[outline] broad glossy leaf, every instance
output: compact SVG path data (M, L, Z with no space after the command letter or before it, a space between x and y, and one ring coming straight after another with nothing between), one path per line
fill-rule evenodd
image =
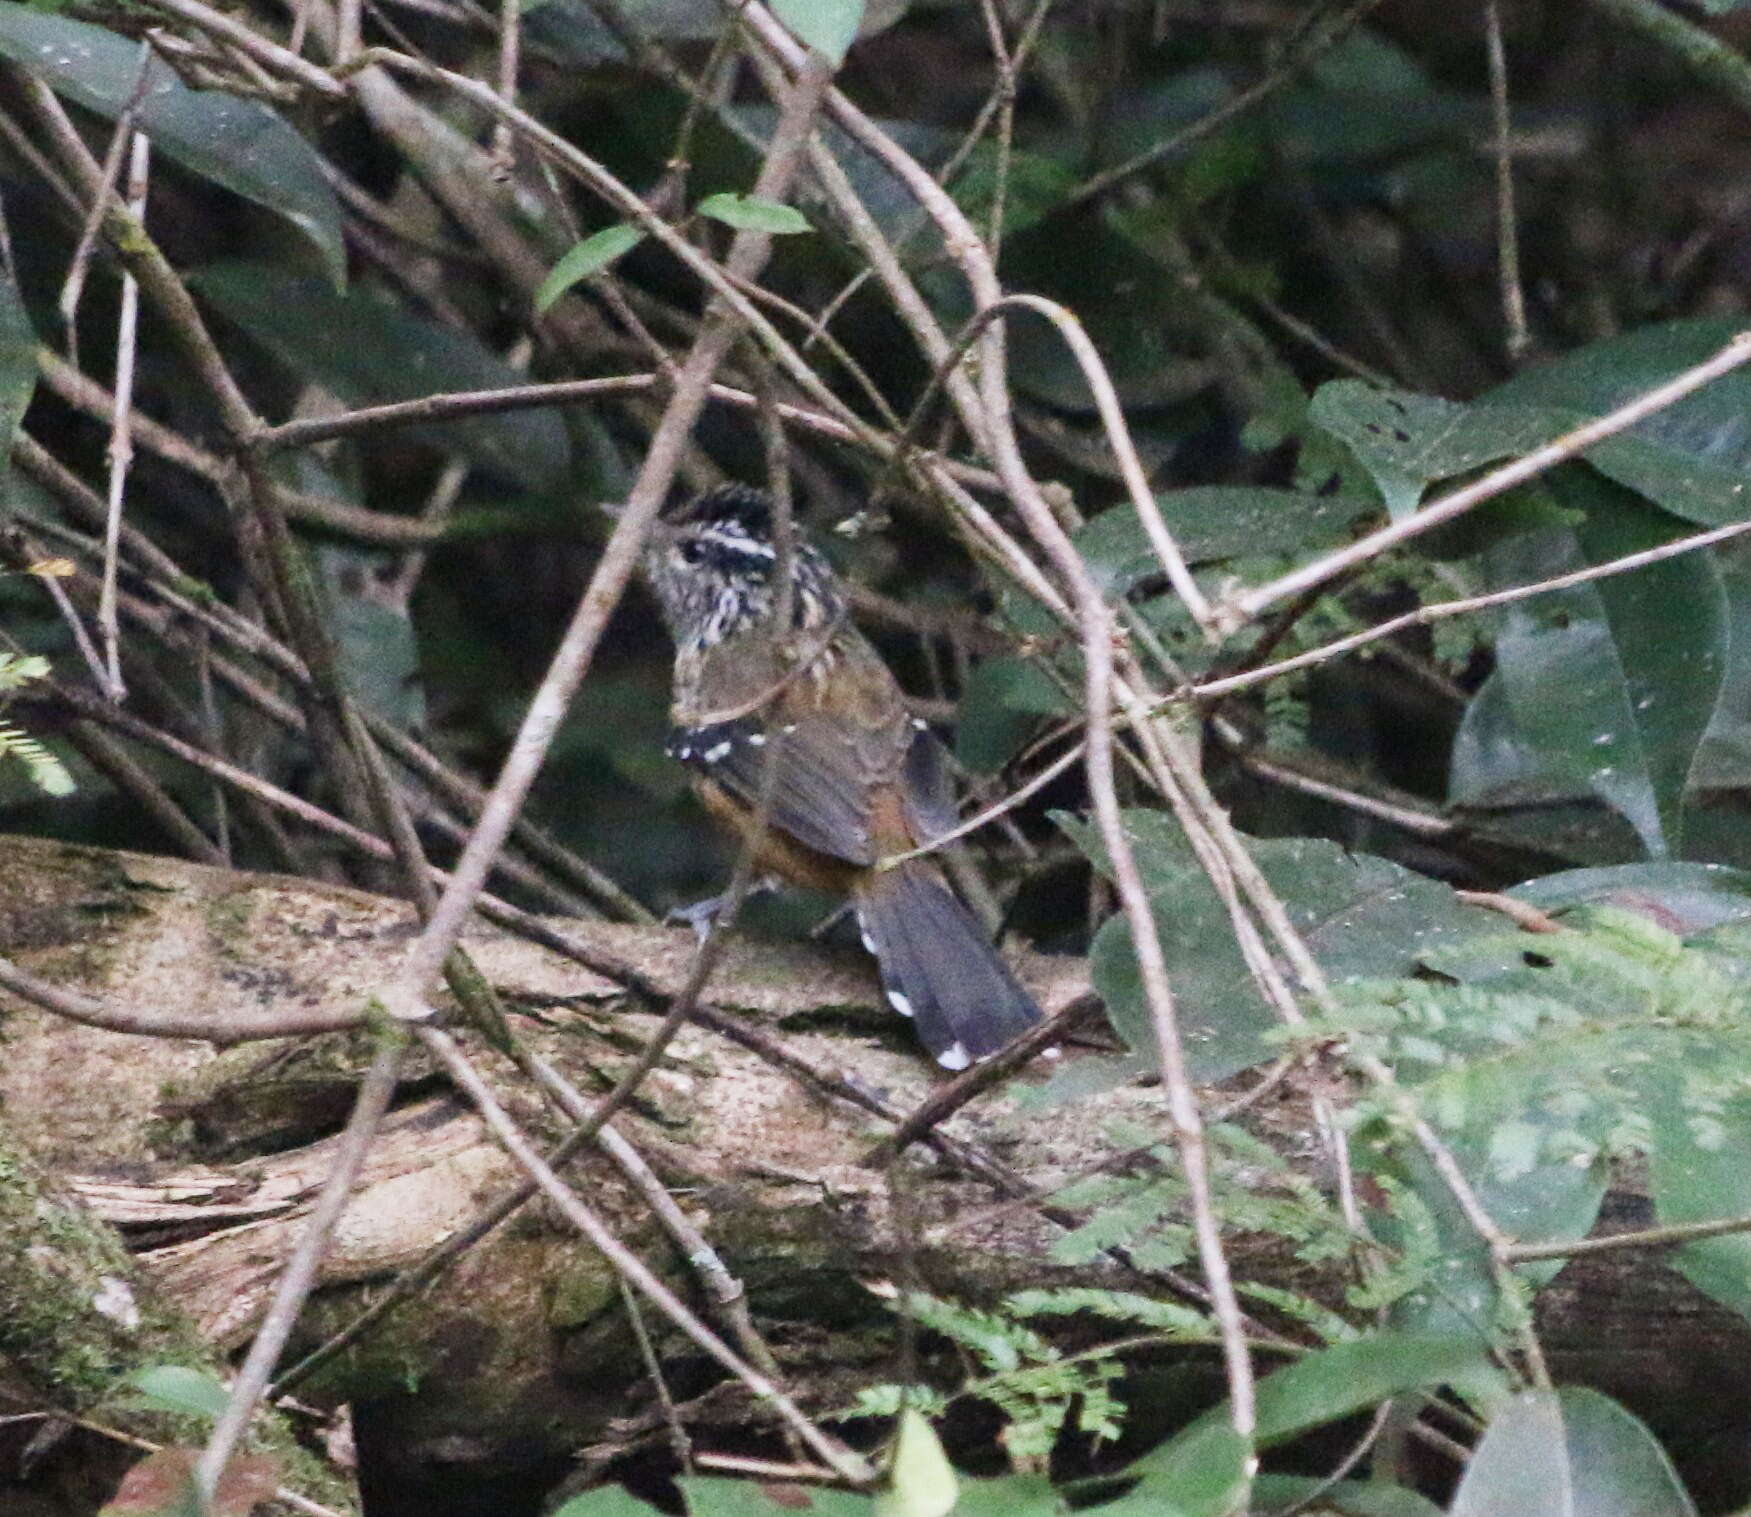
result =
M656 1517L658 1510L635 1497L621 1485L602 1487L582 1493L567 1500L552 1513L552 1517Z
M1498 929L1482 912L1460 905L1449 888L1377 857L1351 854L1323 839L1248 840L1248 847L1331 980L1409 974L1422 954L1440 944ZM1214 1081L1269 1056L1266 1036L1277 1022L1256 991L1232 934L1228 915L1167 812L1128 810L1123 817L1150 895L1176 998L1181 1034L1195 1079ZM1098 932L1091 953L1091 974L1117 1030L1134 1048L1153 1051L1154 1041L1127 921L1117 914ZM1067 829L1098 867L1105 864L1097 836L1085 823L1066 823Z
M1751 491L1751 376L1739 369L1589 451L1585 458L1604 474L1689 521L1709 526L1745 519ZM1479 399L1478 405L1546 411L1561 431L1608 412L1713 355L1746 324L1741 320L1709 318L1650 325L1588 346L1518 375Z
M392 603L381 593L380 570L397 562L391 555L328 543L316 547L313 557L323 579L332 613L331 628L350 689L363 705L405 730L422 727L425 715L418 644L412 623L404 607Z
M1740 790L1751 786L1751 553L1742 542L1719 549L1712 557L1719 571L1726 607L1728 653L1719 700L1692 765L1692 785L1697 791Z
M1751 872L1722 865L1668 860L1606 867L1568 870L1514 886L1508 893L1552 913L1583 905L1612 905L1640 913L1683 937L1727 923L1751 919Z
M7 269L0 267L0 487L4 486L16 432L35 389L37 366L35 354L36 338L17 289Z
M1257 1385L1255 1444L1261 1451L1293 1439L1311 1430L1371 1408L1403 1392L1446 1385L1472 1378L1488 1367L1488 1345L1476 1334L1405 1333L1386 1331L1316 1350L1261 1379ZM1226 1432L1232 1437L1226 1402L1204 1414L1190 1428L1130 1466L1131 1472L1180 1467L1191 1451Z
M1522 1392L1493 1420L1473 1454L1450 1509L1450 1517L1694 1517L1695 1511L1659 1445L1638 1420L1597 1391L1574 1389Z
M1061 1517L1067 1510L1067 1503L1046 1477L1039 1475L1013 1475L1005 1478L985 1480L960 1480L958 1499L954 1508L954 1517Z
M772 0L772 11L797 38L836 64L840 63L857 35L865 7L864 0Z
M335 289L345 287L346 263L340 207L321 170L318 155L300 135L266 105L216 91L188 89L161 60L154 60L137 119L155 147L184 167L282 215L313 244ZM114 120L132 99L140 69L140 44L97 26L0 0L0 55L20 65L70 100Z
M843 1490L772 1482L694 1476L680 1478L677 1482L683 1494L689 1517L871 1517L874 1503L870 1497Z
M1155 496L1166 525L1187 563L1197 564L1239 557L1281 554L1287 556L1337 544L1366 503L1340 497L1323 497L1296 491L1239 486L1215 486L1166 491ZM1072 540L1104 592L1115 594L1164 571L1133 506L1126 504L1107 509L1076 532Z
M482 346L471 334L437 324L361 289L340 297L318 282L264 264L237 262L207 266L191 279L197 293L245 330L297 375L334 393L351 406L368 406L452 391L517 387L528 379ZM557 488L569 470L569 445L563 424L551 410L527 410L408 428L437 446L458 451L487 472L537 491Z
M1500 613L1495 670L1468 712L1454 754L1449 798L1458 805L1490 806L1592 794L1631 823L1648 854L1663 858L1683 847L1683 809L1697 752L1719 702L1727 660L1729 629L1719 573L1707 556L1685 555L1647 568L1517 602ZM1586 508L1586 520L1576 533L1558 530L1525 534L1497 545L1483 560L1490 585L1528 583L1665 540L1676 530L1670 519L1602 482L1577 475L1564 482L1557 498Z
M1413 513L1429 484L1541 445L1563 428L1548 415L1508 406L1485 408L1399 390L1386 390L1356 379L1327 382L1315 393L1309 409L1312 420L1348 445L1368 470L1395 520Z
M579 242L556 263L535 294L534 303L538 312L545 312L572 286L607 267L643 240L645 233L629 223L618 223L602 229Z
M1001 769L1013 756L1023 739L1038 727L1041 716L1066 716L1072 707L1038 660L1007 656L987 660L976 667L965 685L959 706L955 740L956 758L970 769L989 774Z
M696 208L699 214L736 228L753 230L775 235L794 235L814 230L807 218L791 206L753 196L729 192L720 192L705 197Z
M1145 1456L1124 1473L1143 1476L1135 1487L1111 1502L1083 1509L1108 1517L1222 1517L1244 1509L1248 1486L1248 1467L1253 1453L1251 1442L1237 1434L1226 1420L1205 1419Z
M1721 1050L1712 1058L1699 1050L1680 1066L1662 1070L1651 1105L1653 1128L1648 1176L1658 1219L1662 1226L1751 1216L1751 1096L1745 1089L1747 1072L1742 1061ZM1734 1233L1686 1244L1667 1255L1667 1260L1704 1293L1751 1318L1751 1233Z
M1323 1478L1268 1474L1259 1476L1254 1484L1254 1510L1266 1516L1307 1503L1310 1513L1334 1512L1346 1517L1442 1517L1441 1509L1412 1489L1365 1480L1345 1480L1334 1484Z

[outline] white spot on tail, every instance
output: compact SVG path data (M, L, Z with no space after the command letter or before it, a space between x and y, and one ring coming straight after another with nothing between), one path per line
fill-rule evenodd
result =
M748 735L746 739L748 745L755 748L759 748L764 746L767 740L766 735L761 732L756 732Z
M890 990L886 993L894 1010L904 1017L911 1018L914 1014L912 1006L908 998L902 993L896 990Z
M936 1055L937 1061L941 1067L951 1071L961 1071L966 1069L971 1062L970 1056L964 1045L958 1041Z

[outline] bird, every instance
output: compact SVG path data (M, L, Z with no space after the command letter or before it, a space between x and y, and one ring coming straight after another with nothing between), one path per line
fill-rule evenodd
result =
M955 825L953 796L940 746L926 724L911 716L898 682L876 649L848 618L844 588L824 556L798 532L790 535L790 628L781 628L780 561L771 496L756 487L733 483L716 486L658 515L644 544L640 566L675 646L668 754L691 770L695 792L714 819L744 837L757 834L755 866L768 876L849 897L867 950L875 957L888 1004L912 1020L920 1041L941 1066L953 1072L990 1057L1041 1020L1042 1013L929 855L901 859ZM764 827L757 828L763 782L771 786Z

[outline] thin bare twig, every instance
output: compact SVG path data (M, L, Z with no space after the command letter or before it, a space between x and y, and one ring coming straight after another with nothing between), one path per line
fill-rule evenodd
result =
M118 321L114 413L107 453L109 474L103 569L97 619L106 657L106 693L117 702L127 697L120 666L120 632L116 603L121 526L126 483L134 452L130 424L138 333L139 285L131 272L124 272ZM145 133L136 130L132 135L127 190L127 210L138 219L144 218L148 179L150 143Z
M1512 603L1627 572L1737 538L1751 531L1751 521L1732 523L1545 580L1422 607L1298 655L1239 674L1191 686L1168 697L1169 701L1217 697L1273 679L1286 673L1320 664L1411 628Z
M405 1032L389 1023L378 1028L376 1053L359 1086L352 1113L338 1145L334 1163L276 1287L275 1293L230 1391L226 1407L217 1420L192 1474L204 1500L209 1501L231 1456L246 1429L311 1288L335 1224L347 1202L370 1145L393 1094L407 1040Z
M1213 610L1223 630L1236 630L1272 604L1323 583L1354 566L1372 561L1388 550L1442 524L1653 416L1751 360L1751 330L1737 334L1713 356L1597 419L1587 423L1419 509L1415 514L1382 528L1341 549L1273 581L1221 600Z
M1511 148L1511 117L1507 70L1499 0L1484 0L1483 12L1492 104L1493 146L1496 173L1498 273L1506 332L1505 347L1509 363L1518 363L1530 344L1521 274Z

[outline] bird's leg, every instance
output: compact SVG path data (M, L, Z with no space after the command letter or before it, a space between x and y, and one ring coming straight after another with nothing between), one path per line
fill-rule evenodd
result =
M686 923L692 927L699 940L703 942L717 927L718 919L728 904L730 893L726 891L683 906L672 908L665 914L665 924ZM772 875L761 875L751 880L742 897L743 903L759 895L776 891L783 881Z

